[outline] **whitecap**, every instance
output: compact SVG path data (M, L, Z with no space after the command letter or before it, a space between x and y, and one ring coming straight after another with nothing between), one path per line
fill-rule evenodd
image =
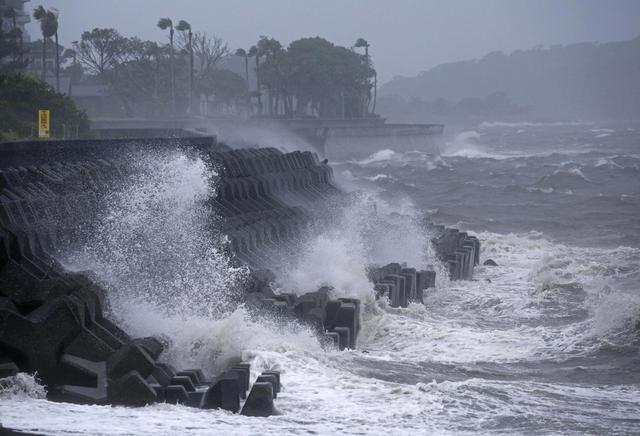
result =
M549 127L572 126L576 126L591 125L594 123L584 121L562 122L534 122L530 121L510 122L505 122L495 121L491 122L487 121L481 123L480 126L481 128L502 127Z

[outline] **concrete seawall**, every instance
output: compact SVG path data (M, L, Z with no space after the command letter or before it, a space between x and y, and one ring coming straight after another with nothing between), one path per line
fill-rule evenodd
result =
M92 130L98 138L141 137L169 137L182 138L197 135L216 135L236 147L256 144L269 145L278 147L283 143L293 144L296 148L313 150L322 157L334 161L349 159L362 159L381 149L391 149L395 151L410 151L415 150L437 154L440 140L444 129L443 124L389 124L382 118L340 119L324 119L310 118L288 119L256 118L246 119L186 118L182 119L152 120L134 119L92 120ZM268 144L264 143L266 136L271 138Z

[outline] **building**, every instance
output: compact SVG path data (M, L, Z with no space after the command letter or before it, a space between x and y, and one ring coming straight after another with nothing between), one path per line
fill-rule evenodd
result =
M27 56L30 60L29 64L27 68L27 72L35 77L42 77L42 39L39 39L24 45L28 52ZM51 76L55 83L56 45L52 39L47 39L46 44L46 56L45 63L46 61L47 82ZM65 59L63 57L65 49L61 44L57 46L60 63L63 64Z
M6 13L9 9L13 9L15 12L15 26L21 30L22 32L24 42L29 42L30 38L25 25L31 21L30 11L25 10L25 4L31 0L0 0L0 15L3 19L2 26L3 31L8 32L12 30L14 25L14 20L6 17Z
M122 118L126 116L123 112L121 105L116 96L112 95L108 85L99 83L93 84L79 84L71 83L68 94L74 101L77 107L86 111L87 115L92 119L101 118Z

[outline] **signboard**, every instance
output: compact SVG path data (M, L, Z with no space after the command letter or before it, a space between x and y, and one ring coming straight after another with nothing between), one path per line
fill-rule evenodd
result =
M50 138L50 110L39 110L38 112L39 138Z

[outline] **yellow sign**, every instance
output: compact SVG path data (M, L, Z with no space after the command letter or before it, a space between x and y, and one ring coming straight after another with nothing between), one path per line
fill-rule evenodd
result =
M39 110L38 113L39 135L39 138L50 138L50 110Z

